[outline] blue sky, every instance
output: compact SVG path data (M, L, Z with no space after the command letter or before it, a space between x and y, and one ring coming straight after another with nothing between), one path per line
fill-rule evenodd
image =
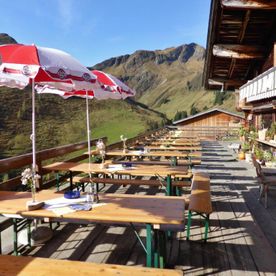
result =
M109 58L120 55L129 54L141 49L149 50L162 49L173 46L194 42L206 47L206 42L210 4L210 0L133 0L17 0L0 0L1 7L0 26L0 33L8 33L20 43L29 44L35 43L36 45L57 48L71 54L85 65L90 66Z

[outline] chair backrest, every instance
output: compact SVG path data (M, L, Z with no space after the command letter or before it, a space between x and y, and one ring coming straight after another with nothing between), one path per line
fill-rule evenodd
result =
M256 157L253 153L252 155L252 161L255 168L256 169L256 173L258 177L263 178L263 172L260 164L256 159Z

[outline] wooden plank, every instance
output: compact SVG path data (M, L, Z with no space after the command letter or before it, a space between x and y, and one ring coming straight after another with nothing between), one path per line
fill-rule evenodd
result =
M276 4L274 1L260 0L252 0L248 1L244 0L221 0L221 2L222 8L227 9L234 9L245 10L249 9L264 10L276 10Z
M102 168L101 164L97 164L93 163L92 164L84 163L62 162L57 162L42 168L49 171L69 171L76 172L93 173L104 174L108 175L111 174L139 176L154 176L159 175L165 177L169 175L176 177L191 178L187 166L177 166L173 167L169 166L147 166L139 165L129 168L119 167L115 165L109 164L107 168Z
M102 264L98 264L65 260L58 260L42 258L7 256L0 256L0 275L7 275L34 276L45 275L82 275L129 275L137 276L144 275L182 275L182 271L172 270L155 269L147 268L141 268L135 267L114 265Z
M49 210L43 209L32 211L26 211L26 204L27 200L30 200L30 193L24 192L6 192L2 191L0 194L0 214L16 214L24 217L41 218L61 218L65 221L73 221L82 223L89 222L124 223L147 223L161 225L165 224L172 225L184 225L184 210L185 204L184 200L179 197L171 197L161 196L157 197L153 196L129 195L118 195L108 194L100 195L100 199L103 205L93 209L90 211L80 211L59 216ZM64 195L44 190L37 193L37 200L41 201L45 201L50 199L57 198ZM175 210L172 214L171 210Z
M246 59L263 59L264 57L264 50L262 47L258 46L245 45L235 44L214 44L213 47L213 51L212 51L214 56L227 58Z

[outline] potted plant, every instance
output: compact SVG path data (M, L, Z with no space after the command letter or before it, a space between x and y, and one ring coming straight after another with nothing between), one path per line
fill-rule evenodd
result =
M245 141L245 138L246 130L242 125L239 129L239 133L240 141Z
M265 163L264 157L264 153L262 149L258 147L257 148L256 146L254 151L257 161L262 165L266 164Z
M251 150L251 146L249 142L244 142L242 146L242 149L245 154L245 159L247 162L251 162L252 160L252 155L250 151Z
M272 165L273 155L271 151L267 150L263 152L263 158L265 161L265 165L268 167L272 167Z
M267 129L266 135L269 141L270 140L274 140L275 142L276 138L276 122L273 122L268 130Z

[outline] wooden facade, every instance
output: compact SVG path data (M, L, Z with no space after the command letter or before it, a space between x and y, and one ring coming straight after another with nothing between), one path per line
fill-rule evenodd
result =
M206 139L218 139L230 135L236 134L240 126L244 124L245 120L242 116L219 109L215 108L216 109L209 110L205 112L200 113L190 117L173 122L174 126L182 129L185 133L185 134Z
M236 127L243 123L244 119L242 116L222 110L218 109L213 109L206 112L203 112L187 118L174 122L173 124L180 127L182 126L189 127Z

